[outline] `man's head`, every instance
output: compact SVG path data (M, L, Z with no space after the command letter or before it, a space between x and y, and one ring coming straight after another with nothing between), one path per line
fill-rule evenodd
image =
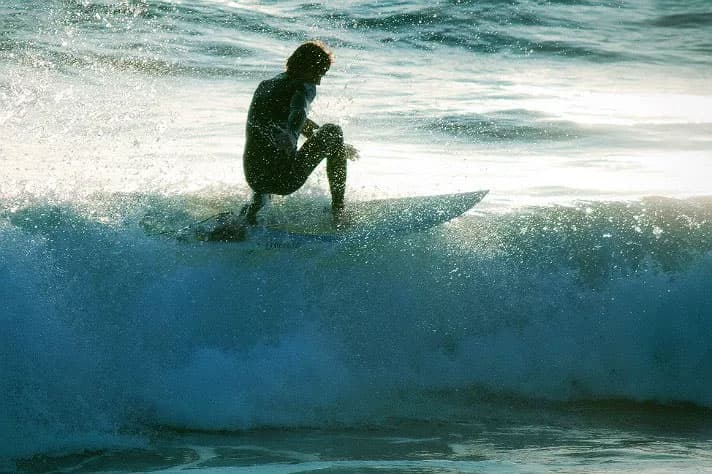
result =
M319 84L322 76L328 71L333 61L333 56L324 43L320 41L309 41L299 46L287 60L287 72L290 76L303 79L309 82Z

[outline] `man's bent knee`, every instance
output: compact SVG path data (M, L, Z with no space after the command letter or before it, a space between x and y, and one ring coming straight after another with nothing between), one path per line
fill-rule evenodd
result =
M317 132L326 139L331 141L338 142L339 144L343 143L343 132L341 126L334 124L328 123L321 126Z

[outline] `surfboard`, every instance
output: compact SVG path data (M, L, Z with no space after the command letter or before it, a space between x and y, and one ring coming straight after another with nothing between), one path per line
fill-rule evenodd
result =
M289 243L348 241L352 239L369 239L393 237L426 230L452 220L462 215L479 203L488 194L487 190L471 192L349 202L343 222L335 226L329 209L323 209L323 202L308 203L287 200L279 205L272 205L260 212L258 226L246 226L235 212L222 212L187 226L173 233L180 241L196 241L241 242L256 240Z

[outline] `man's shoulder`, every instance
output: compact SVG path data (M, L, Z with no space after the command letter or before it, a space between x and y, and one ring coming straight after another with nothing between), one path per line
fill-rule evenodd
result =
M303 81L291 78L287 74L283 72L268 79L261 81L257 89L259 91L275 91L279 90L284 91L289 90L291 91L304 89L306 83Z

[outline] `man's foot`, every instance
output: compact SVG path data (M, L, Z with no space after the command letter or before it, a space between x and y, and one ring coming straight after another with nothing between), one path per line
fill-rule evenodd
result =
M343 205L339 206L332 206L332 216L335 229L341 229L347 227L351 224L351 220Z

